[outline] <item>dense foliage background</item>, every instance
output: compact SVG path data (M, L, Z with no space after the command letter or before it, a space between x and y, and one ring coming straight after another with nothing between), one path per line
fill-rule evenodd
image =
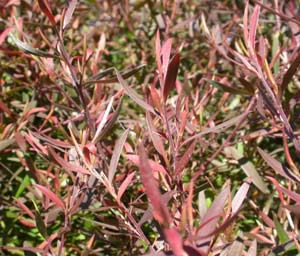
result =
M298 229L300 196L298 192L299 176L300 88L298 67L300 63L300 39L299 0L242 1L170 0L159 1L145 0L89 0L81 1L37 0L0 1L0 230L0 254L5 255L289 255L298 255L300 250Z

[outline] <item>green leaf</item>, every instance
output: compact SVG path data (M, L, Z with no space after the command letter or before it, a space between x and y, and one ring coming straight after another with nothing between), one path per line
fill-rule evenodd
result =
M283 228L276 215L274 213L273 217L275 225L275 226L277 233L280 243L280 244L287 243L285 242L289 241L289 237Z
M23 180L18 189L15 195L16 198L19 198L22 194L26 188L30 183L30 177L27 175L26 175Z

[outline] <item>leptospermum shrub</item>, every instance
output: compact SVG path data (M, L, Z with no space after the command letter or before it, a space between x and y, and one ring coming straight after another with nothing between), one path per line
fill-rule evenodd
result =
M284 2L236 1L76 1L12 1L1 3L1 32L0 36L1 64L0 135L1 193L0 242L2 255L196 255L296 255L299 251L298 221L300 198L296 188L300 181L298 160L300 153L299 130L299 86L297 71L300 65L299 3L293 0Z

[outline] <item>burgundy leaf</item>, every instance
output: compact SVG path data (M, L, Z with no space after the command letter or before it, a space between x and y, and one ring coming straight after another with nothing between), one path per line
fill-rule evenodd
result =
M178 70L180 61L180 57L179 53L176 53L174 57L172 59L168 66L168 68L166 76L164 83L163 96L164 100L166 100L170 91L175 87Z
M54 27L56 24L56 22L54 17L52 13L48 3L47 0L38 0L39 6L41 10L48 18Z
M190 145L182 157L176 160L175 171L174 175L176 176L181 173L190 160L195 148L197 141L198 140L194 140Z
M48 189L48 188L41 185L35 184L34 186L38 188L44 195L47 198L53 201L56 205L60 207L64 210L65 210L65 206L63 201L54 193Z
M262 149L258 148L258 151L263 158L273 170L291 181L295 181L299 183L300 183L300 178L297 176L286 167L270 155L264 151Z
M162 198L162 197L159 191L157 182L154 178L152 172L144 147L141 143L138 148L139 156L139 163L140 161L139 167L141 174L142 182L145 189L145 191L153 207L153 217L161 224L165 227L169 227L171 222L171 217L166 204L163 203Z

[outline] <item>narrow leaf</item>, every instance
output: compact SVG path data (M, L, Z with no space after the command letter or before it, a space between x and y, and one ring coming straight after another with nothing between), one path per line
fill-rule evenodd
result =
M47 0L38 0L39 6L41 10L48 18L54 27L56 24L56 23L53 15L51 11L48 3Z
M43 219L41 215L37 212L35 212L35 218L36 226L38 229L40 233L44 238L45 239L47 239L48 238L47 229Z
M151 116L149 112L147 112L146 115L146 119L149 133L154 146L157 151L163 158L166 164L168 165L169 161L168 160L166 151L165 151L163 143L160 137L157 133L153 124L153 122L151 118Z
M140 98L140 96L132 89L128 86L127 82L123 79L121 75L116 68L115 71L117 75L119 81L121 85L122 85L126 92L129 97L139 105L146 110L150 111L151 112L155 115L157 115L157 114L154 110L152 106L151 106Z
M54 193L48 189L48 188L41 185L35 184L34 186L38 188L44 195L46 197L52 201L58 206L62 208L64 210L65 210L65 206L62 200Z
M243 95L247 96L252 95L248 90L244 90L239 88L230 87L230 86L224 84L217 81L206 79L205 80L214 86L220 89L233 94Z
M215 133L223 131L227 128L232 126L236 124L244 118L246 114L244 113L240 115L224 122L214 127L210 128L206 128L202 131L199 133L185 140L181 145L182 146L195 139L201 137L206 134L213 133Z
M246 197L248 191L250 186L250 184L249 182L245 182L240 188L235 195L232 201L232 212L233 214L236 213L241 206Z
M186 151L183 156L176 160L175 171L174 175L176 176L181 173L190 160L195 148L197 141L198 140L194 140L191 144Z
M255 41L257 28L259 15L260 13L260 6L258 5L256 5L254 9L254 11L252 15L250 23L249 36L250 43L253 50L255 50Z
M18 39L12 34L10 34L10 35L12 39L19 49L26 53L28 53L36 56L43 57L58 58L60 57L54 54L48 53L32 47L29 45L23 42Z
M13 139L5 139L1 141L0 142L0 152L8 147L15 142L15 138L11 138Z
M117 195L117 201L120 203L122 195L123 195L129 185L130 183L131 185L132 180L136 174L137 173L133 172L127 176L125 180L124 180L119 188Z
M179 53L176 53L169 64L165 80L164 84L163 95L164 100L166 100L168 96L170 91L175 87L178 70L180 61L180 57Z
M140 159L139 160L140 164L139 165L139 169L141 173L142 182L145 189L145 191L148 197L151 202L154 209L153 212L153 217L162 225L168 228L171 222L171 217L167 207L162 201L162 197L159 191L157 181L154 179L151 168L149 164L147 156L143 145L141 143L138 148L139 155Z
M169 63L171 51L172 45L172 39L168 39L163 45L161 50L162 60L162 71L164 75L164 82L166 79L167 71L169 68Z
M293 63L291 64L289 68L285 73L280 87L281 93L285 90L290 82L291 82L293 77L297 70L300 64L300 53L299 53Z
M164 230L164 235L165 233L166 238L172 249L174 254L174 256L180 256L185 255L185 253L183 249L182 240L179 233L178 232L175 228L168 228Z
M64 30L69 23L71 19L75 9L78 2L78 0L67 0L66 2L67 6L67 10L64 17L63 26L63 28Z
M267 185L265 183L261 177L258 173L252 162L251 162L246 158L239 152L233 147L229 147L224 150L230 153L234 159L238 161L240 166L245 173L248 177L252 178L253 184L260 190L264 193L268 193Z
M289 237L287 233L285 231L283 227L279 221L276 215L274 214L273 213L273 217L277 234L279 238L280 244L282 244L288 241L289 241Z
M116 75L106 79L101 79L114 71L114 68L109 68L105 70L104 70L89 78L83 85L85 87L87 87L95 83L100 83L105 84L110 83L114 83L119 81ZM123 79L126 79L130 77L146 66L145 64L142 64L138 66L131 69L124 70L120 71L120 73Z
M113 153L110 163L108 177L109 182L112 184L112 181L115 174L117 170L117 167L122 150L127 138L129 131L129 129L127 129L116 143Z
M258 151L263 158L274 171L284 177L290 180L290 181L294 181L300 183L300 178L297 176L292 172L285 166L278 161L270 155L264 151L262 149L258 148Z
M200 231L197 232L197 236L202 237L210 234L215 230L217 222L219 218L222 214L224 209L225 203L229 195L230 191L230 190L229 186L226 186L219 194L214 201L211 206L207 211L205 215L201 221L203 223L207 222L207 224L198 230ZM205 253L207 253L210 246L205 244L210 242L210 237L209 237L201 239L201 238L197 240L197 244L202 245L204 245L200 248L203 249Z
M58 164L65 169L66 169L73 172L78 172L84 174L89 174L91 173L82 167L71 163L70 163L66 161L57 154L55 152L52 148L48 147L48 151L49 153Z

